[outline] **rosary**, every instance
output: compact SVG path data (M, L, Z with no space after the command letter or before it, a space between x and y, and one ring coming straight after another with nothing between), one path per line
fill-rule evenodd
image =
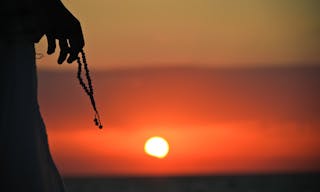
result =
M89 71L87 62L84 51L82 50L80 51L81 55L81 59L80 57L77 58L78 68L77 78L78 78L80 84L85 92L89 97L91 102L91 104L95 113L94 120L95 125L100 129L104 128L103 127L100 118L100 116L96 107L95 101L94 99L94 95L92 83ZM87 84L89 85L86 85L81 76L82 74L82 65L85 71L85 76L87 80ZM82 62L81 60L82 58Z

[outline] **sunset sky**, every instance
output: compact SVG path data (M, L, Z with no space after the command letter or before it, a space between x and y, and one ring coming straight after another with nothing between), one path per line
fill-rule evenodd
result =
M63 175L184 175L311 171L320 171L320 101L320 12L320 0L240 0L236 1L216 0L110 0L103 1L64 0L65 4L81 21L86 41L85 49L92 74L98 106L105 126L103 130L97 129L92 123L93 113L88 99L79 85L76 78L77 66L65 64L60 66L56 64L57 55L47 56L37 60L39 72L39 96L41 111L47 126L50 147L54 158ZM152 136L161 136L169 140L170 152L166 158L158 159L147 155L143 149L145 141ZM46 53L46 42L44 38L36 47L38 53Z
M102 1L94 0L90 1L82 0L63 0L65 4L81 21L86 41L86 50L92 64L92 68L104 69L153 66L184 66L189 65L196 66L221 67L275 65L293 65L303 63L319 63L320 59L320 0L241 0L234 1L218 0L106 0ZM44 68L58 69L55 64L40 65ZM41 45L39 51L45 53L45 46ZM56 57L50 57L50 61Z

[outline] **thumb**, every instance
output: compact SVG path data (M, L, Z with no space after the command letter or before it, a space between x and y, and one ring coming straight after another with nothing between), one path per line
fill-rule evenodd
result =
M54 36L50 34L46 34L46 37L48 45L47 50L47 54L49 54L49 55L55 52L56 46L56 42L54 37L52 37Z

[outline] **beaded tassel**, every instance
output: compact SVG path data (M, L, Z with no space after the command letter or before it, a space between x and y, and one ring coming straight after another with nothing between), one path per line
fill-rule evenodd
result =
M85 54L83 50L80 51L81 55L81 60L79 56L77 59L78 67L77 79L78 78L80 84L85 92L89 97L91 102L91 104L95 112L94 121L95 125L99 127L99 129L102 129L103 127L100 118L100 116L96 107L95 101L94 99L94 95L92 83L90 75L86 58ZM82 74L82 65L84 66L85 74L88 84L89 85L86 85L81 76ZM81 61L82 58L82 63Z

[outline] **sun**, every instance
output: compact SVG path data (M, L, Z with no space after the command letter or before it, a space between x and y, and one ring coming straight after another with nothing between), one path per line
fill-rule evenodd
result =
M169 145L167 141L163 138L158 136L156 136L149 138L146 142L144 148L145 153L149 155L160 159L166 157L169 151Z

